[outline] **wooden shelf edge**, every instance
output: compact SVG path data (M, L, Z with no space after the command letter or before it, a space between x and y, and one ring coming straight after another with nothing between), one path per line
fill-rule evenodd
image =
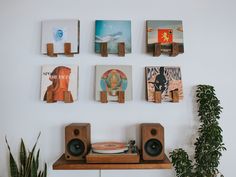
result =
M173 167L172 166L167 156L165 154L165 159L161 161L141 161L140 163L136 163L130 164L131 163L125 164L89 164L84 161L69 161L65 160L64 153L53 165L53 170L113 170L120 169L118 170L135 169L170 169Z

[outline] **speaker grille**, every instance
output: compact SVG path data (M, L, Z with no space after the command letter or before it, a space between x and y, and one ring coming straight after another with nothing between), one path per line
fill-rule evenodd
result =
M146 153L150 156L157 156L161 154L163 148L162 144L159 140L155 139L149 139L145 144L144 148L145 148Z
M69 153L70 154L74 156L79 156L83 154L85 150L85 146L83 142L84 141L82 141L78 139L72 139L67 145L67 150Z

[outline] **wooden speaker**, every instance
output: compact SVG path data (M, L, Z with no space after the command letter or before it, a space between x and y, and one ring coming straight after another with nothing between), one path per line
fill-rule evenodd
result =
M65 127L65 156L66 160L83 160L89 151L90 149L91 140L90 133L90 124L88 123L73 123Z
M143 160L163 160L165 156L164 151L164 129L162 125L158 123L144 123L142 124L141 125L141 144L142 156Z

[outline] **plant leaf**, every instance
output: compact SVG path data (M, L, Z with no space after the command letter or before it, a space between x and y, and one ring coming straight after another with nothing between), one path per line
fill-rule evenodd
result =
M19 177L19 173L16 162L13 157L10 151L10 167L11 177Z
M36 147L41 133L40 132L35 143L31 151L30 153L29 151L29 155L27 159L26 168L25 176L28 177L29 176L31 171L30 172L31 168L34 155L34 152Z
M39 161L40 149L37 151L36 160L36 167L38 170L39 165Z
M11 177L19 177L19 173L17 165L15 160L11 152L10 147L8 143L6 136L5 139L9 152L10 157L9 162L10 160L10 169Z
M37 177L41 177L41 172L40 170L37 176Z
M25 145L23 139L21 139L20 152L20 160L21 164L25 167L26 163L26 159L27 157Z
M37 177L37 171L35 158L33 156L33 159L31 167L31 176L29 177Z
M44 173L43 177L47 177L47 164L45 162L44 168L44 172L42 173Z

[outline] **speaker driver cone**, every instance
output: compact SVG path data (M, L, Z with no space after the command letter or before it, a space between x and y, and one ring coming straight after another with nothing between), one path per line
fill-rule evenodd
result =
M82 141L78 139L72 139L67 145L67 149L70 154L74 156L79 156L83 154L85 150L85 146L83 142L84 141Z
M163 146L162 148L162 146L161 142L159 140L155 139L151 139L146 142L144 147L146 152L149 156L157 156L161 154Z

